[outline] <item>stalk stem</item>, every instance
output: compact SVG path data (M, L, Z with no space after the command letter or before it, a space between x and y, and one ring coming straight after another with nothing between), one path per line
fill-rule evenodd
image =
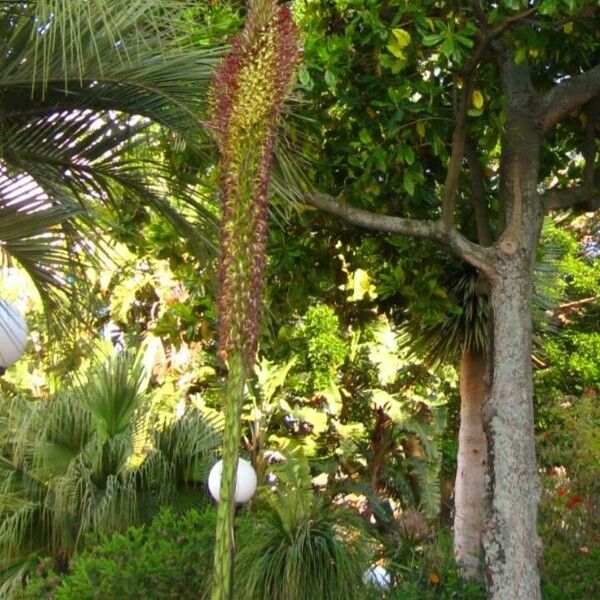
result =
M226 389L225 406L225 423L222 458L223 462L219 501L217 511L216 533L213 578L211 600L233 600L233 576L235 543L234 536L234 524L236 476L239 453L239 442L241 430L241 415L246 377L246 371L241 352L237 351L231 354L229 361L229 369Z

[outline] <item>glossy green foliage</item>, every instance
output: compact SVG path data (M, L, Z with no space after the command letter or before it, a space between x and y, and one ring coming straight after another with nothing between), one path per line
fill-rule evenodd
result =
M413 2L365 0L357 3L313 0L297 4L297 16L305 31L305 67L300 76L304 94L310 101L310 115L318 144L305 150L317 161L310 177L317 185L355 205L363 205L379 212L409 216L431 216L439 204L439 193L445 177L451 132L454 126L455 101L463 82L456 76L478 44L482 14L489 30L511 19L515 25L507 29L503 40L513 48L516 62L529 61L535 85L544 90L558 77L593 67L596 43L594 29L597 7L591 0L540 2L529 21L518 16L532 6L526 2L502 2L483 7L481 15L468 6L431 1ZM491 229L498 225L493 214L497 209L499 138L503 126L504 108L493 53L487 54L479 67L468 109L467 133L475 142L485 168L485 187L492 211ZM550 133L542 167L543 177L552 171L564 184L581 174L582 162L566 156L581 139L582 124L574 118ZM460 211L467 229L472 229L466 169L460 181ZM564 170L558 168L561 162L570 165Z
M25 600L43 599L64 600L100 600L118 598L125 600L145 599L150 600L204 598L209 588L216 514L214 508L206 508L199 512L193 509L181 515L165 509L146 526L130 528L121 534L90 536L85 544L88 549L74 560L69 575L61 576L50 570L44 571L33 579L21 597Z
M429 32L420 5L395 3L383 6L379 2L369 1L357 4L342 2L327 3L312 1L298 7L299 18L306 32L305 69L299 78L313 107L318 110L318 135L324 140L316 155L322 160L313 175L316 183L330 189L344 190L344 196L350 201L373 206L389 199L394 204L400 200L389 197L393 190L406 196L401 202L408 210L427 210L433 203L432 191L424 189L425 173L423 164L418 158L432 146L434 155L445 156L443 139L451 124L448 114L440 114L431 120L431 107L439 105L447 91L446 85L433 86L431 81L409 79L414 70L416 51L421 35Z

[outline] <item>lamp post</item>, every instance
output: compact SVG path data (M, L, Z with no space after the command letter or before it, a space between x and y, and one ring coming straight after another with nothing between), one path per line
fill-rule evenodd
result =
M257 485L257 478L256 473L250 462L239 457L238 461L236 475L236 485L234 497L235 504L243 504L249 501L255 493ZM208 483L209 491L217 503L220 497L221 481L223 466L223 461L219 460L212 468L209 474Z
M11 304L4 300L0 300L0 375L4 374L7 368L13 364L20 358L24 351L27 339L27 326L24 318L20 312Z

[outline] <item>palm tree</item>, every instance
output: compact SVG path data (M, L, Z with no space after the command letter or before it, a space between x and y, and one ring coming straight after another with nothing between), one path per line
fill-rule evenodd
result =
M448 315L440 324L421 326L408 322L406 329L416 346L425 349L427 363L459 362L460 422L458 442L457 467L454 490L454 554L458 564L467 578L476 579L480 577L480 566L479 561L482 529L484 521L484 501L487 452L487 442L483 426L482 407L485 396L487 330L487 298L478 291L479 278L476 271L466 265L448 275L450 295L461 309L460 313Z
M172 185L178 178L177 166L162 160L156 141L158 131L197 159L207 153L202 124L206 88L221 51L195 45L191 34L193 2L184 0L68 0L38 0L31 2L8 0L0 3L0 253L27 270L39 291L49 315L63 317L71 308L57 314L68 295L73 301L75 283L83 281L77 268L99 254L81 239L98 236L99 205L104 205L104 220L124 203L151 207L172 221L197 254L209 250L216 224L207 195L196 185ZM177 210L167 200L175 194L181 204ZM141 157L140 146L149 148Z
M207 495L203 492L203 484L220 438L215 427L197 412L188 412L183 418L166 423L148 423L148 407L149 395L143 371L130 353L122 353L92 369L86 381L47 400L34 400L20 397L2 398L2 417L0 424L0 596L7 597L19 587L26 576L43 557L52 557L56 571L66 571L73 552L80 548L87 532L121 530L132 524L148 521L163 503L200 504Z

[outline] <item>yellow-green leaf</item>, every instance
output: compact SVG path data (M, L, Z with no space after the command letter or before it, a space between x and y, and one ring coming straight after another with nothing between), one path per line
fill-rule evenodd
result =
M350 286L349 286L352 291L352 295L348 300L355 301L361 300L366 296L373 298L377 297L376 289L367 271L359 268L354 273L351 281L349 281Z
M392 55L397 58L405 60L406 58L404 51L404 46L401 46L395 38L387 46L387 48Z
M527 55L527 50L523 47L519 47L516 52L514 60L516 65L522 64L525 59L526 59Z
M484 104L484 98L482 94L479 90L474 90L472 96L472 100L473 106L478 109L482 109Z
M568 22L563 25L563 29L564 33L569 34L571 34L573 31L574 25L572 21Z
M411 37L409 33L405 30L398 28L394 28L396 29L392 29L392 33L397 43L400 48L404 48L408 46L411 41Z

